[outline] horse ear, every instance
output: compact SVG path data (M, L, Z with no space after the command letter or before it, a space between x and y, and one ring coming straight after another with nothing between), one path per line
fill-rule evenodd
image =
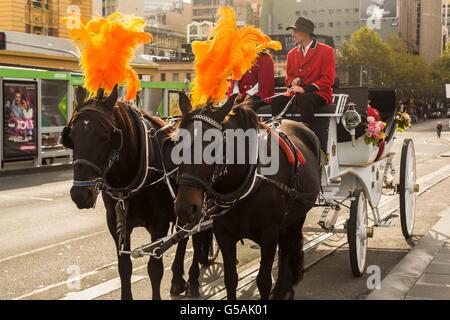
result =
M108 97L105 102L105 106L112 109L115 106L118 99L118 85L116 85Z
M85 88L81 86L77 86L75 90L76 100L76 105L80 105L84 103L87 97L87 92Z
M233 94L235 95L230 96L223 106L221 106L218 110L214 112L213 116L215 120L222 122L225 118L231 111L235 104L236 98L237 98L237 94Z
M179 94L179 108L183 116L187 114L192 110L192 106L189 98L188 97L184 92L181 91L177 94Z

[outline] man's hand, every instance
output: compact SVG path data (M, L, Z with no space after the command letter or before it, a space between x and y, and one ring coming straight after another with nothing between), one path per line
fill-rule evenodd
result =
M305 91L302 87L298 86L294 86L292 87L287 91L291 93L295 93L304 94L305 92Z
M301 80L300 78L296 78L291 81L291 86L297 86L300 84L298 83L302 81Z

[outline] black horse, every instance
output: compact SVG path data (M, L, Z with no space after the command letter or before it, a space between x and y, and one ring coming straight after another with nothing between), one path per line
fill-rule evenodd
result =
M238 276L236 268L236 242L247 237L260 245L261 262L257 280L257 284L262 300L269 299L272 286L271 272L277 247L279 244L279 270L277 282L274 288L272 298L277 299L294 299L294 286L300 282L303 276L303 239L301 231L307 214L315 203L320 187L319 142L314 133L303 124L288 120L282 120L281 130L288 136L290 141L301 150L306 161L299 169L295 183L298 198L294 201L288 187L292 184L293 168L285 153L279 152L279 171L271 176L258 176L254 185L252 181L253 172L258 167L251 163L250 143L247 139L243 150L234 150L234 156L239 152L245 152L245 164L222 164L218 161L212 165L182 163L179 168L179 189L176 202L176 213L183 222L190 223L198 222L209 210L204 208L206 196L206 207L211 201L230 209L225 215L219 216L214 220L214 233L224 260L224 278L228 299L236 299L236 290L238 282ZM188 130L193 135L196 120L202 122L202 131L213 128L224 132L228 129L259 129L262 125L248 101L236 106L231 97L226 104L219 108L206 107L192 112L183 118L179 128ZM201 152L207 147L209 143L203 142ZM191 146L190 153L198 152ZM242 198L243 194L249 192L249 196Z
M132 299L131 281L132 263L129 254L120 254L118 250L130 251L130 234L135 227L145 227L151 235L152 242L167 235L170 222L175 222L173 199L166 183L161 179L163 170L172 171L175 167L170 160L170 151L173 145L168 138L168 133L161 128L164 124L162 120L148 115L121 102L117 102L117 86L107 98L100 96L94 99L87 99L87 92L80 86L76 91L76 106L72 117L63 135L63 144L73 150L74 164L74 185L70 191L71 197L79 209L88 209L94 207L99 189L99 181L104 180L113 191L109 192L102 191L102 195L107 214L107 222L108 228L116 244L118 259L118 266L121 282L121 299ZM205 243L209 243L213 233L206 231L193 237L194 254L187 285L183 278L184 270L184 257L188 239L180 241L172 267L173 277L170 291L172 295L186 294L194 297L199 296L199 262L205 263ZM143 165L146 155L142 147L145 142L139 133L136 113L148 120L149 130L155 134L148 153L149 163L153 169L145 179L146 185L122 203L119 199L122 192L127 192L126 186L132 187L138 177L142 175ZM163 260L155 257L150 257L147 270L151 280L153 299L161 299L160 285L163 274ZM127 207L126 214L123 222L117 217L121 207Z

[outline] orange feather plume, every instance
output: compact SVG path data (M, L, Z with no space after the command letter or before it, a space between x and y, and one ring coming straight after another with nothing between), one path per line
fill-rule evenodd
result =
M135 98L140 85L138 76L132 68L130 64L134 56L134 50L142 44L151 42L152 38L151 34L144 32L145 21L141 18L131 16L123 15L119 12L115 12L106 18L102 17L97 17L87 22L82 18L78 18L73 16L67 17L62 20L68 26L78 26L70 30L70 37L76 44L81 52L80 64L85 77L85 87L93 96L101 88L105 90L105 93L110 93L116 84L125 83L127 87L126 100L131 100Z
M209 103L217 104L225 99L227 90L229 85L228 80L230 77L234 80L240 80L243 74L251 69L257 58L260 53L267 49L281 50L282 46L280 42L272 40L259 29L253 26L238 27L234 10L228 6L218 8L219 21L213 30L209 40L203 41L194 41L192 44L192 49L195 56L195 77L193 84L191 96L192 104L194 108L201 107Z

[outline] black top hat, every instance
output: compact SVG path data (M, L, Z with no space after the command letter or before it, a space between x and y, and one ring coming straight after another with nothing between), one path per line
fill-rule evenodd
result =
M297 30L309 33L310 35L314 36L314 24L311 20L301 17L300 16L294 24L286 28L286 30L294 29Z

